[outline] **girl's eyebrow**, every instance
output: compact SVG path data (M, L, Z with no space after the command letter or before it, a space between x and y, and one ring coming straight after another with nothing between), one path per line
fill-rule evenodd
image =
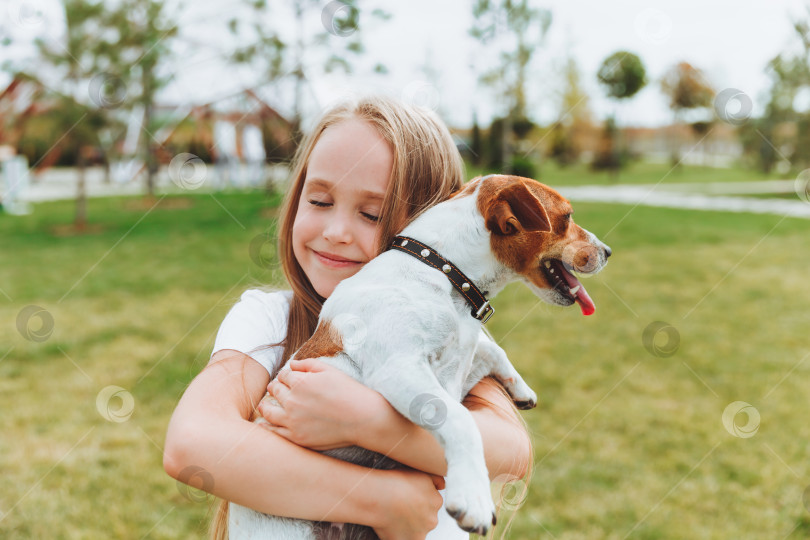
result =
M311 179L307 179L305 183L305 188L310 188L319 187L331 191L337 185L322 178L313 178ZM360 189L356 190L360 195L368 199L377 200L383 200L385 195L375 191Z

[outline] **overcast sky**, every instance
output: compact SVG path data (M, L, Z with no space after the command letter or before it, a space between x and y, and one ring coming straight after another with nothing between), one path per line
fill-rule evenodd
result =
M638 54L646 66L650 83L628 104L617 110L622 125L658 125L670 122L672 115L659 88L660 77L673 64L684 60L703 70L716 91L735 87L751 97L755 114L761 111L770 82L764 68L769 59L798 43L791 27L791 18L808 17L807 3L799 0L683 0L666 2L651 0L557 0L535 3L552 11L553 20L544 46L538 49L527 94L533 118L546 123L560 115L558 93L561 83L561 69L569 55L576 59L592 111L600 119L615 109L605 98L594 76L605 57L622 48ZM315 68L309 69L309 111L314 113L344 96L372 91L388 93L437 108L450 125L468 126L474 109L483 120L496 111L497 103L476 81L476 69L485 64L486 54L467 34L472 19L469 0L410 0L406 2L365 1L362 6L383 6L393 17L381 22L362 10L360 24L368 55L353 75L320 76ZM215 0L198 0L183 7L174 0L169 2L181 28L182 39L176 42L175 79L162 97L164 101L207 102L256 84L256 76L252 69L230 65L224 56L234 43L225 26L233 13L232 3ZM18 36L46 35L53 39L63 21L57 0L2 0L6 28ZM292 28L286 10L279 8L269 22ZM370 76L370 63L380 61L390 69L387 76ZM31 50L22 47L0 51L4 55L23 59ZM314 10L307 24L310 29L322 28L321 14ZM434 75L424 74L428 64ZM277 94L278 101L289 101Z

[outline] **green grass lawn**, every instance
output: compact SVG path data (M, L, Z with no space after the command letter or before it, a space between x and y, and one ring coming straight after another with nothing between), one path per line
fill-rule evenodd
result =
M584 319L576 308L563 309L541 304L521 285L510 286L494 302L497 312L488 326L539 396L538 408L524 414L534 441L534 469L527 496L507 537L511 539L560 539L807 538L810 531L810 424L807 420L810 362L807 221L760 215L702 212L596 204L575 204L577 221L609 243L615 252L605 272L584 282L597 305L597 314ZM244 288L262 284L281 284L277 267L254 263L261 234L270 227L278 199L254 192L166 198L175 208L142 208L134 198L90 200L89 219L104 229L84 236L54 236L52 227L72 220L72 202L38 204L30 217L0 216L0 345L0 467L4 481L0 496L0 538L201 538L211 509L208 500L180 488L162 470L162 448L168 419L185 386L206 363L218 325ZM748 402L761 415L757 432L748 438L734 437L723 425L723 411L734 401ZM54 321L50 335L33 316L27 331L43 334L40 342L25 339L17 327L28 306L39 306ZM103 388L118 386L133 397L133 409L121 393L106 406L96 403ZM658 320L669 325L645 340L642 335ZM749 416L739 413L730 428L744 429Z
M643 161L633 161L615 177L606 172L594 172L587 164L581 163L562 168L553 160L545 160L538 168L536 178L546 184L557 187L582 185L647 184L659 184L723 182L743 182L757 180L767 180L777 178L776 174L765 175L758 170L739 167L727 168L717 168L697 166L688 166L674 167L668 163L655 163ZM468 176L496 173L500 171L467 163Z

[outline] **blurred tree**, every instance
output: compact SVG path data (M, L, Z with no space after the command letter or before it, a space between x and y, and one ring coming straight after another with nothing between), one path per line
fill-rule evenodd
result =
M757 166L764 172L769 172L776 167L779 172L786 173L789 168L810 168L810 41L810 21L806 19L793 20L793 26L799 46L776 56L767 65L766 70L771 79L768 102L761 118L752 120L742 125L741 136L746 154L753 156ZM810 8L808 8L808 18L810 18Z
M527 103L527 88L531 62L538 48L542 46L552 21L552 14L550 10L534 7L532 0L476 0L473 5L474 21L469 33L487 50L495 50L498 55L497 64L482 74L479 81L492 88L501 107L500 111L502 126L496 127L494 121L490 131L491 136L495 133L500 134L501 151L491 153L490 166L509 172L513 165L511 136L515 136L519 144L533 127Z
M477 166L482 163L483 145L482 136L476 113L474 111L473 116L473 121L471 135L471 141L470 148L471 156L470 158L473 164Z
M645 67L638 56L626 51L618 51L605 59L597 74L598 81L605 87L608 97L617 100L622 100L631 98L639 92L647 83Z
M661 81L662 92L669 97L669 106L673 110L675 119L674 126L676 128L685 122L685 112L700 109L707 109L712 106L715 92L701 71L686 62L680 62L666 72ZM681 161L679 146L677 139L671 150L673 165L679 165ZM700 122L694 122L689 125L697 134L707 133L709 129Z
M284 3L276 2L269 3L265 0L243 0L243 10L233 10L234 15L228 22L228 26L233 35L243 38L246 34L242 27L249 27L250 33L247 42L237 46L232 57L236 62L257 65L266 83L292 77L294 81L293 110L292 121L296 138L300 136L300 126L303 113L304 88L308 72L316 71L328 73L339 69L351 74L353 66L351 58L357 58L365 52L360 29L361 12L358 0L331 0L325 6L318 0L290 0ZM313 32L305 23L313 18L312 13L320 10L322 24L319 31ZM380 9L375 9L368 14L376 20L387 20L391 15ZM385 65L377 63L372 70L376 73L387 73ZM278 15L286 8L292 8L292 25L289 18Z
M162 0L124 0L111 4L89 0L63 0L66 29L64 41L40 37L35 40L39 61L33 66L3 66L7 71L28 72L31 77L54 72L60 76L47 80L47 87L59 97L57 108L64 109L64 134L71 133L70 140L59 144L76 143L76 164L79 172L78 207L84 208L84 168L89 157L97 153L93 149L101 150L108 168L113 148L124 128L122 119L115 115L139 104L144 110L142 157L146 166L146 193L151 197L154 192L154 174L157 168L152 137L156 130L152 115L156 93L168 80L167 76L159 76L155 73L170 52L169 41L177 32L177 26L172 23L173 18L164 11ZM88 131L70 123L71 118L79 124L90 117L95 122L93 130ZM86 115L75 115L76 107L83 107Z
M140 138L140 153L143 159L146 171L145 181L147 204L154 198L155 176L158 170L158 162L156 151L162 143L154 139L161 126L161 122L155 118L154 110L157 93L170 82L171 76L165 66L171 55L171 40L177 36L178 27L173 16L166 12L163 0L121 0L114 8L105 9L99 18L99 23L104 30L94 50L102 91L109 95L100 99L105 108L114 109L125 103L129 107L138 106L143 108L143 132Z
M35 42L40 61L36 65L20 66L9 63L2 64L4 70L35 80L47 87L52 100L52 107L48 114L48 121L59 136L42 157L56 156L69 146L76 152L77 177L76 208L74 223L75 230L81 232L87 228L85 171L88 157L92 155L91 149L99 145L98 130L103 123L103 115L99 114L85 91L94 74L94 47L97 42L96 37L97 21L104 9L102 5L84 0L64 0L66 33L64 43L37 38ZM57 86L41 83L40 69L58 73ZM11 44L9 39L4 44Z
M618 104L635 96L647 83L646 70L640 58L636 55L627 51L618 51L605 59L597 73L597 78L604 88L608 97L612 99ZM620 145L619 138L619 133L614 112L606 121L603 137L598 153L592 164L594 168L610 170L615 181L621 168L626 162L627 150Z
M568 57L563 72L564 84L560 99L560 111L557 120L552 128L552 141L549 151L549 156L562 166L566 166L575 163L579 158L585 144L585 140L593 130L592 115L589 106L589 99L581 84L579 71L574 57Z

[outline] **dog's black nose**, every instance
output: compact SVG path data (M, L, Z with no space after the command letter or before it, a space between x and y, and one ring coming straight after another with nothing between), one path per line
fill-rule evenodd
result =
M606 258L609 258L611 256L612 252L611 248L609 246L605 245L604 247L605 253Z

